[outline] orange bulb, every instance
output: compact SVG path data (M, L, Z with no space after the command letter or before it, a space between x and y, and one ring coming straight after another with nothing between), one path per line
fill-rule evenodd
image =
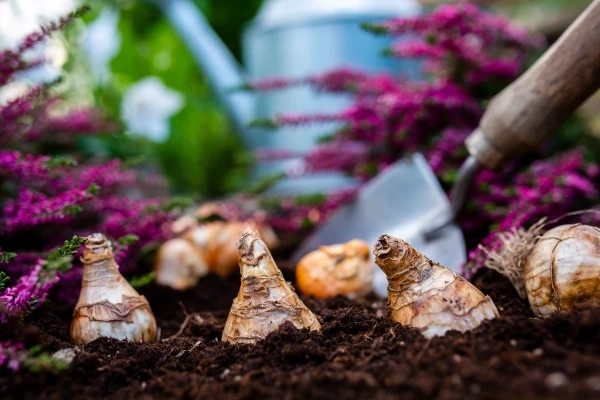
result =
M298 288L304 295L313 296L317 298L326 298L341 295L351 298L366 296L372 290L373 266L370 260L370 248L366 242L359 240L352 240L346 243L327 246L323 246L305 256L299 261L296 271L296 280Z

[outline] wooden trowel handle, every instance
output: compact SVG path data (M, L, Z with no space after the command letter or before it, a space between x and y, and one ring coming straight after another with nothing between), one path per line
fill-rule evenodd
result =
M468 137L466 144L469 151L482 165L491 168L496 168L509 160L535 149L551 136L575 110L580 105L600 87L600 0L595 0L534 65L513 83L493 98L477 129Z

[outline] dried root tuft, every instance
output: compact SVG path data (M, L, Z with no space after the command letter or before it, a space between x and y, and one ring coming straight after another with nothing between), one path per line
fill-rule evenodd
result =
M534 246L546 227L546 218L543 218L528 229L520 228L514 228L508 232L502 232L497 235L502 244L500 250L490 250L480 244L479 247L486 255L487 259L484 266L494 270L506 276L512 283L521 298L526 298L527 296L525 287L523 266Z

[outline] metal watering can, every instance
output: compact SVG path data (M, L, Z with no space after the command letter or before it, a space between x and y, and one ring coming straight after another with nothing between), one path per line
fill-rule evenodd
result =
M410 77L418 77L418 63L408 60L396 60L381 56L381 50L391 43L391 38L375 36L360 29L360 22L415 15L421 12L421 5L415 0L266 0L255 18L244 31L243 40L245 72L240 66L191 0L146 0L158 6L185 43L244 142L250 149L265 148L290 150L299 155L297 159L261 163L255 170L256 176L262 176L301 166L300 156L314 146L317 138L334 130L337 124L284 128L275 133L257 129L248 129L248 123L256 118L271 117L279 113L307 114L339 111L349 104L350 99L343 96L322 94L305 87L296 87L270 93L255 93L233 92L230 90L249 80L277 77L300 78L328 71L338 67L349 66L372 72L391 71ZM288 194L328 190L353 183L350 179L336 173L324 173L317 175L284 180L271 189L271 193Z

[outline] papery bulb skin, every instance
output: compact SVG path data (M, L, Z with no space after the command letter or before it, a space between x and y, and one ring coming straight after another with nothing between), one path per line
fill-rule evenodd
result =
M531 308L535 315L539 317L547 317L558 311L570 311L578 304L600 302L600 228L579 224L556 226L541 236L526 259L523 267L525 288Z
M177 238L169 240L162 244L158 251L157 257L154 269L156 282L161 285L170 287L177 290L185 290L193 287L197 285L200 279L208 274L208 268L201 252L191 243L184 239Z
M173 234L178 235L184 234L185 232L198 226L199 225L198 220L194 216L188 215L184 215L171 222L168 226L168 228Z
M236 246L237 239L249 228L256 229L263 238L264 241L271 249L278 244L278 239L273 230L269 226L251 221L219 221L204 224L192 229L186 233L185 238L193 243L203 255L209 270L211 272L223 277L229 276L233 273L238 273L239 269L238 264L238 250Z
M236 243L239 250L239 263L242 277L240 290L232 305L222 336L224 342L253 344L263 339L285 322L289 321L298 329L320 330L321 326L315 315L304 305L288 282L286 282L271 255L266 245L256 230L247 230Z
M156 334L156 321L149 305L144 296L140 296L119 272L119 267L115 262L110 243L104 235L96 233L88 237L82 259L84 269L80 296L75 308L70 331L72 341L76 344L86 344L100 337L109 337L117 339L149 343L154 342Z
M489 297L484 295L474 286L462 277L443 266L436 264L420 253L406 242L388 235L382 235L377 241L374 251L377 265L384 271L388 279L388 301L391 312L391 318L402 325L419 328L425 337L443 336L449 330L467 331L475 328L485 320L496 318L499 314L495 305Z
M296 283L300 291L305 295L320 298L334 297L338 295L342 295L352 299L366 296L372 291L373 273L373 265L370 259L370 249L367 243L360 240L352 240L346 243L327 246L323 246L303 257L299 262L296 269Z

